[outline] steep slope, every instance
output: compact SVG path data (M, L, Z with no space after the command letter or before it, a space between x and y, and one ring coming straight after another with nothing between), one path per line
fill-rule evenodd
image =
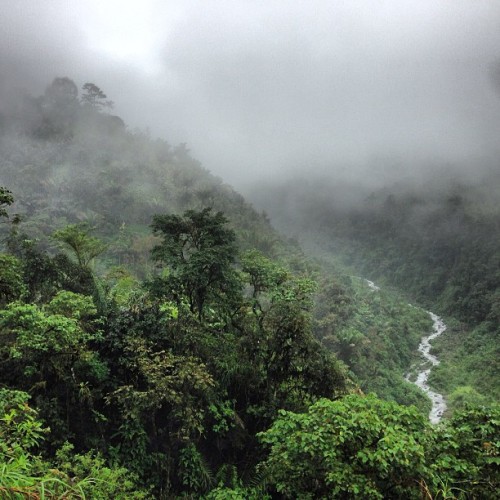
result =
M209 206L231 214L232 226L238 230L242 246L257 246L268 252L277 238L265 217L256 213L242 196L203 169L189 154L185 146L171 147L164 141L153 140L138 132L134 133L121 128L108 128L107 116L96 114L92 121L86 116L85 125L80 124L70 139L57 136L40 139L28 134L6 133L1 138L1 182L16 194L16 204L12 209L21 215L25 228L38 237L44 238L52 231L70 223L87 222L96 228L98 234L111 244L110 253L120 261L129 262L141 259L142 246L148 246L147 236L140 237L136 234L151 223L152 216L160 211L176 212ZM118 235L122 238L120 242L110 242Z

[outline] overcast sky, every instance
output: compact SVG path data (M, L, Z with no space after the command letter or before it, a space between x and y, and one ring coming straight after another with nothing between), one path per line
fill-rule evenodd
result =
M159 136L174 144L184 141L204 166L241 190L249 182L298 169L302 171L364 172L378 162L413 165L419 162L468 163L481 156L498 154L500 147L500 91L496 91L492 74L500 63L500 0L324 0L250 1L228 0L0 0L0 77L39 95L55 76L69 76L80 86L89 80L100 86L115 103L115 111L131 127L149 128L153 136Z

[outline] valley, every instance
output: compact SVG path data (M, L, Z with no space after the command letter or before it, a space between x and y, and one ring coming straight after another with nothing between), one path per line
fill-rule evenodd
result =
M470 491L474 498L494 498L498 487L498 392L484 390L498 381L495 335L498 329L497 209L483 194L488 184L463 189L463 197L447 196L443 204L402 193L376 193L354 208L325 205L321 197L308 198L272 185L259 189L269 202L264 212L199 164L184 144L174 146L127 128L120 118L109 114L91 83L84 84L82 101L73 80L58 77L37 97L24 95L0 116L0 372L0 491L10 498L170 498L243 499L353 497L440 498L443 480L455 491ZM415 369L418 383L436 402L405 377L420 361L419 350L436 366ZM450 405L440 424L434 425L444 410L438 392ZM446 317L447 330L439 318L426 308ZM293 196L295 211L285 201Z

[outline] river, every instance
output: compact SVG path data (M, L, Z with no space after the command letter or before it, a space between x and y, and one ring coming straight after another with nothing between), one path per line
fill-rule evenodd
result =
M447 328L442 319L432 312L428 312L433 322L433 330L431 334L423 337L417 349L421 354L423 358L416 368L416 378L412 381L413 370L405 376L406 380L413 383L427 394L433 404L429 416L430 423L438 424L447 408L446 402L442 394L437 393L431 390L428 384L428 380L432 367L437 366L439 362L438 358L430 353L431 347L431 341L443 333ZM372 291L378 291L381 289L374 282L364 279Z
M423 337L419 345L418 350L422 355L423 359L417 369L417 375L415 380L410 380L410 373L405 377L408 381L412 382L424 391L432 401L432 407L429 416L431 423L435 424L439 422L447 408L446 401L442 395L431 390L428 384L428 380L432 367L437 366L439 362L438 358L430 353L431 347L431 341L443 333L447 328L442 319L434 313L428 312L433 322L433 332L429 335Z

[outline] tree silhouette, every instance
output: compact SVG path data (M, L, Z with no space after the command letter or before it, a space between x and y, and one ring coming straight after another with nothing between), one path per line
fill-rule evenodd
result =
M81 97L81 101L84 106L91 108L98 111L102 110L103 108L107 108L112 109L114 104L111 100L106 100L107 96L98 86L93 83L88 82L83 85L82 89L84 92Z

